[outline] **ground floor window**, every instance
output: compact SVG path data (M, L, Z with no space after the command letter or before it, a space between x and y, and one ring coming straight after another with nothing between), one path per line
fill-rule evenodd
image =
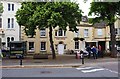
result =
M34 50L34 42L29 42L29 50Z
M46 42L41 42L40 46L41 44L40 49L41 50L43 51L46 50Z
M79 49L79 41L75 41L75 49Z
M117 50L119 50L120 52L120 41L117 41Z
M9 45L10 39L10 38L11 37L7 37L7 47L11 46Z

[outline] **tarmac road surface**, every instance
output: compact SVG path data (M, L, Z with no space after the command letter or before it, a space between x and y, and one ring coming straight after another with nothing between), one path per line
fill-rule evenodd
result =
M64 67L56 68L3 68L2 71L2 76L5 77L118 77L119 74L120 76L120 74L118 70L118 63L116 62L112 62L108 63L98 64L89 65L85 65L80 67L74 68L62 68Z

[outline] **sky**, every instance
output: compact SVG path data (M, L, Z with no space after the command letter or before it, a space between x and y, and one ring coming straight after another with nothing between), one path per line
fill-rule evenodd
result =
M83 16L88 16L90 5L90 4L92 1L93 0L89 0L85 3L84 4L84 0L73 0L78 3L80 8L84 13L83 12ZM90 16L89 15L89 17L90 17Z

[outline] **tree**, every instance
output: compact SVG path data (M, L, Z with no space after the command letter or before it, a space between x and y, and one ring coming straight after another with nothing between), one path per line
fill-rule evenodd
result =
M120 6L120 2L92 2L91 5L89 15L92 15L93 14L98 16L92 20L92 23L101 22L101 21L105 21L110 28L110 32L111 46L112 50L111 48L111 55L112 57L116 57L117 52L116 48L115 44L116 46L116 40L115 29L114 24L117 18L117 15L119 15Z
M43 2L39 3L31 2L24 3L26 2L22 3L22 7L17 11L16 15L17 21L19 24L24 26L25 27L25 31L27 35L31 35L33 37L34 34L35 36L35 30L37 25L39 29L44 28L49 28L49 33L50 43L52 51L53 59L55 59L56 58L54 46L52 35L53 28L57 27L58 25L60 29L61 28L66 31L67 30L66 27L69 26L69 30L72 31L76 31L77 33L77 29L76 27L79 22L80 22L82 15L81 16L82 11L79 8L78 4L71 2Z
M0 5L0 17L3 12L3 7L1 2ZM0 39L0 50L1 48L1 37Z
M1 2L0 5L0 16L1 14L2 12L3 14L3 6Z

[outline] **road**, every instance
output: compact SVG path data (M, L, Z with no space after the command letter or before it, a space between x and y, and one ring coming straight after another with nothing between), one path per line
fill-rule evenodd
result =
M63 67L57 68L8 68L2 69L2 76L5 77L118 77L119 74L120 76L120 73L118 71L118 63L116 62L108 62L110 63L106 62L108 63L98 64L100 63L96 64L85 65L75 68L61 68Z

